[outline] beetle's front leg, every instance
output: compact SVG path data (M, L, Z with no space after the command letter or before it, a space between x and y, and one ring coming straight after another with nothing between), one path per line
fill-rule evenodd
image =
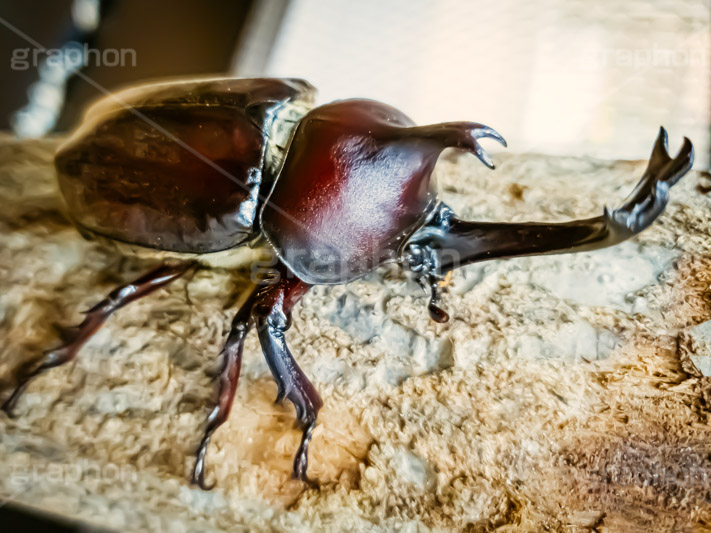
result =
M429 310L436 320L436 286L433 282L447 272L470 263L491 259L543 254L577 252L597 249L617 244L639 233L651 225L664 209L669 199L669 190L693 165L693 146L687 138L674 160L667 154L667 133L661 128L646 171L633 191L618 208L612 211L606 209L601 216L561 223L506 223L465 221L458 219L448 207L442 204L431 220L413 235L403 251L403 263L433 287Z
M217 402L208 416L204 433L196 453L196 461L192 476L192 483L206 490L213 488L205 484L206 462L206 453L212 435L228 418L233 402L239 379L245 338L250 328L250 315L257 291L254 290L236 314L231 325L230 332L220 355L221 361L221 367L219 372Z
M278 387L277 402L287 397L295 406L297 418L302 434L301 442L294 460L293 469L293 477L307 482L308 446L316 423L318 412L322 405L322 401L316 389L299 367L286 345L285 334L291 323L291 311L293 307L311 286L293 277L288 277L285 268L279 283L261 289L252 313L257 320L259 338L266 360Z

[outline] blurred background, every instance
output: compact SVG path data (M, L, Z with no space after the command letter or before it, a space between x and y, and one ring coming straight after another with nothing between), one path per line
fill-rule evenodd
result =
M0 89L0 129L10 129L20 136L36 137L74 127L86 105L104 93L140 80L190 75L293 76L309 79L319 90L319 103L350 97L374 98L396 106L421 123L471 119L493 126L507 138L510 151L645 159L660 124L666 125L673 143L686 134L697 146L697 168L708 168L711 140L711 0L612 1L544 0L534 3L521 0L281 0L55 0L3 1L0 5L0 48L5 56Z

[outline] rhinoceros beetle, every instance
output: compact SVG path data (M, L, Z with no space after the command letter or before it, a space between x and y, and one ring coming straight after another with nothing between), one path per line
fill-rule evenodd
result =
M372 100L343 100L314 108L314 87L299 79L215 79L154 84L122 91L91 106L78 130L56 151L55 164L67 214L84 234L137 247L173 253L156 269L110 293L108 297L90 309L68 343L45 353L42 358L20 369L17 387L2 407L9 415L31 378L73 359L86 341L114 311L175 280L214 253L262 243L274 253L276 269L258 282L236 313L222 351L217 403L209 415L196 455L192 481L205 488L205 457L211 435L227 419L237 385L245 336L254 322L264 355L278 387L278 401L286 398L293 403L303 436L292 467L295 478L307 481L307 448L323 401L291 355L285 340L294 306L312 285L346 283L394 260L414 275L430 293L428 308L432 319L442 323L450 318L438 305L439 282L451 269L478 261L535 254L576 252L614 245L637 234L651 224L667 205L669 189L693 166L693 146L687 138L675 159L667 154L667 134L661 127L647 169L636 187L620 207L596 217L560 223L509 223L464 221L438 199L430 180L440 152L447 147L470 152L493 170L494 165L478 141L487 137L507 146L495 130L474 122L451 122L419 127L398 109Z

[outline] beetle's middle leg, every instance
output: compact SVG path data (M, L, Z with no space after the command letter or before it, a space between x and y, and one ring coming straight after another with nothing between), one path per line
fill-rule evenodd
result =
M11 417L17 401L32 379L44 372L73 360L79 350L116 310L151 293L157 289L166 285L183 275L195 263L181 263L177 264L164 264L131 282L116 288L103 300L86 312L85 318L80 325L73 329L71 339L63 345L45 353L39 361L33 361L20 370L17 387L1 407Z

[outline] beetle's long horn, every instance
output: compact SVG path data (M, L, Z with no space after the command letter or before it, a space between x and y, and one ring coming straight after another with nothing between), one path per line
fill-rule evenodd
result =
M635 188L619 207L613 210L605 208L602 216L560 223L508 223L465 221L457 218L451 209L442 204L434 217L416 232L405 247L404 258L412 270L420 274L440 277L448 271L467 264L484 260L532 255L586 251L614 245L632 237L650 226L663 211L669 200L669 189L692 168L694 157L693 145L686 137L678 155L672 159L667 152L667 133L661 127L646 170Z
M413 137L434 141L440 150L451 147L467 151L474 154L487 166L492 169L496 167L487 152L478 144L478 139L490 138L495 140L506 148L507 144L504 138L492 128L478 123L470 122L449 122L408 128L408 134Z

